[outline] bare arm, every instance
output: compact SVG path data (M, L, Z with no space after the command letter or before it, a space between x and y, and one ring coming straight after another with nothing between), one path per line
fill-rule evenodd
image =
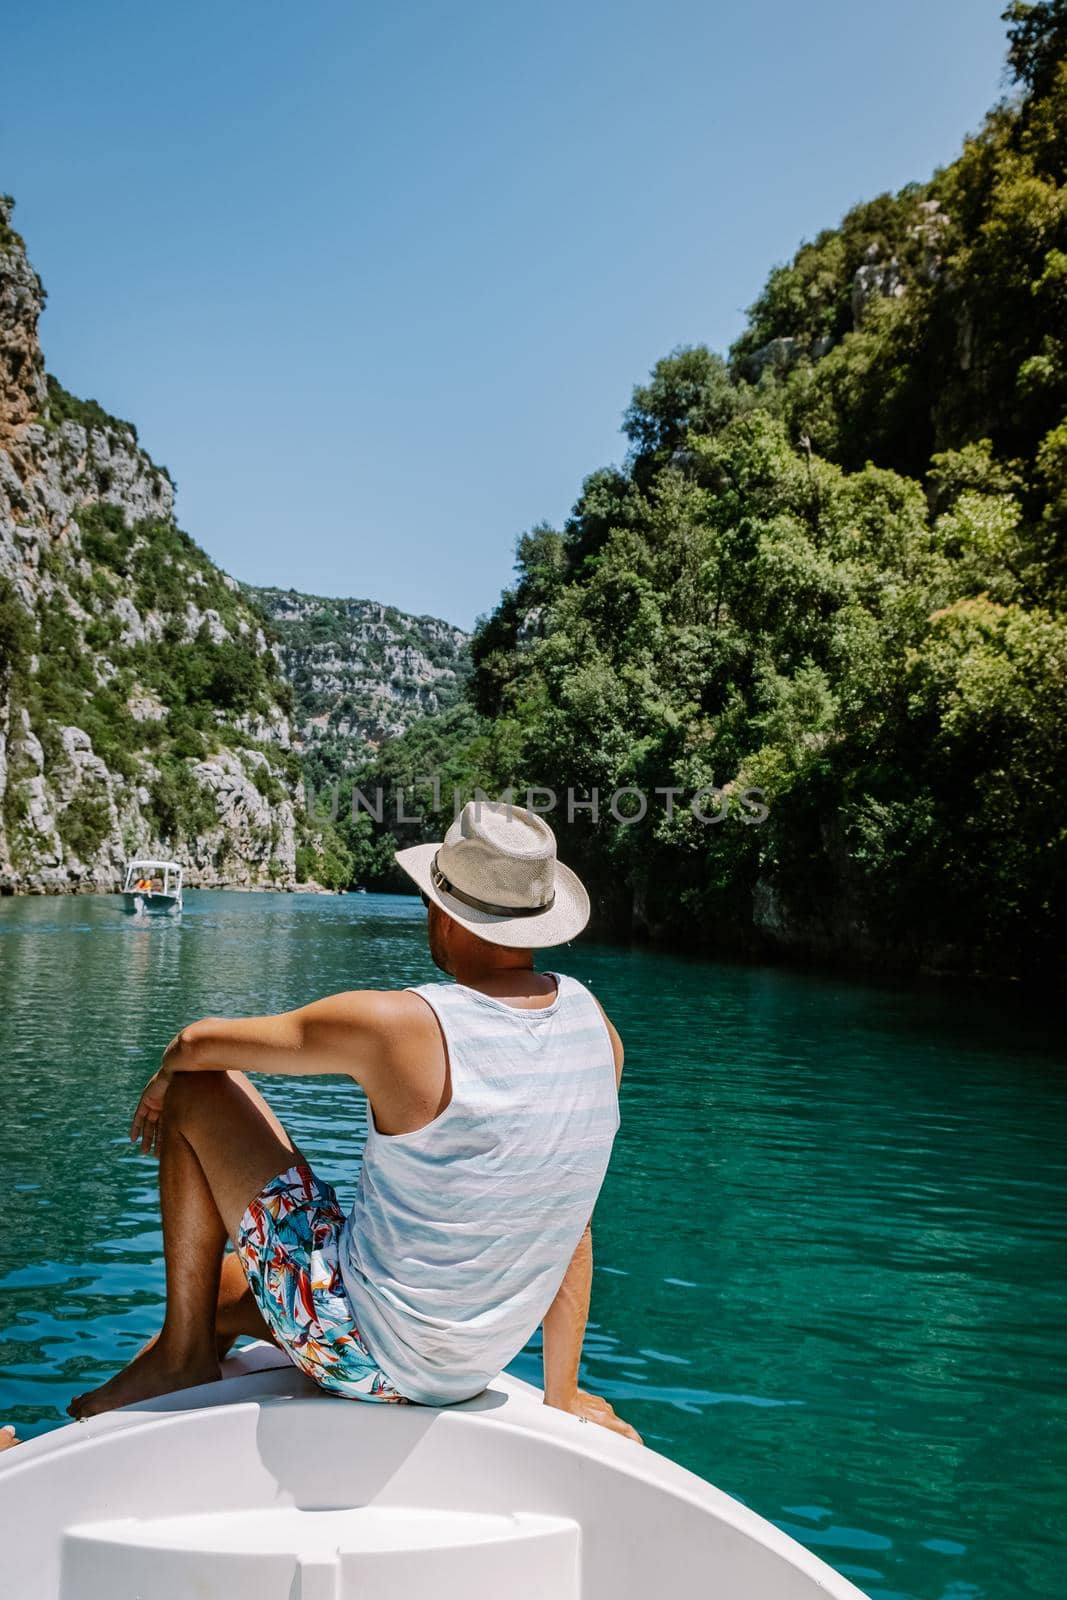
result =
M569 1410L578 1392L578 1375L582 1346L589 1312L592 1276L592 1227L587 1225L543 1324L544 1403Z
M209 1017L184 1027L167 1046L159 1069L143 1090L130 1128L130 1139L140 1142L144 1153L158 1152L162 1112L167 1088L175 1073L236 1070L275 1074L347 1074L369 1094L382 1082L391 1050L401 1048L416 1016L405 994L368 990L337 994L288 1012L268 1016L228 1019Z
M544 1320L542 1331L545 1404L576 1414L585 1420L597 1422L641 1443L640 1437L633 1427L617 1416L608 1400L585 1393L577 1386L582 1347L590 1308L593 1262L591 1222L586 1228L575 1250L556 1296ZM617 1031L601 1008L612 1045L618 1086L623 1068L623 1046Z
M641 1437L632 1426L619 1417L606 1399L587 1393L577 1386L582 1346L589 1312L592 1275L592 1226L587 1226L575 1251L553 1303L543 1322L544 1403L602 1425L641 1444Z
M340 993L296 1009L273 1015L232 1019L208 1017L185 1027L170 1043L163 1055L161 1071L168 1079L176 1072L204 1070L236 1070L288 1075L347 1074L361 1083L378 1068L388 1025L398 1023L396 997L378 990Z

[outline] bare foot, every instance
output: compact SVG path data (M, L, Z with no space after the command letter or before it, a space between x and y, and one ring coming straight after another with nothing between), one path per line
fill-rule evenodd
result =
M213 1356L175 1364L158 1342L153 1342L114 1377L99 1387L73 1398L67 1409L70 1416L80 1420L123 1406L219 1379L221 1375L218 1360Z
M9 1424L0 1428L0 1452L13 1447L21 1442L17 1436L14 1426Z

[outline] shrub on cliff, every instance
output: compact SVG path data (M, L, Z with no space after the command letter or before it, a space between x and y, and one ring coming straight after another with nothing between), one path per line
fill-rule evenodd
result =
M149 787L149 809L159 835L174 849L182 841L191 842L217 824L217 815L213 796L197 779L191 766L185 761L170 756L161 762L159 773Z
M14 681L22 677L26 671L35 641L35 629L31 618L18 599L13 586L8 578L0 576L0 697L4 697Z
M109 833L109 814L106 796L89 793L83 788L78 790L59 814L57 822L60 837L67 850L81 862L92 862Z

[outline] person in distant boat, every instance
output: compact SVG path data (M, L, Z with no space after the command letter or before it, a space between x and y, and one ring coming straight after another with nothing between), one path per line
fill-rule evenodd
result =
M534 970L533 951L575 939L589 919L589 899L578 877L557 859L555 835L542 817L515 806L479 800L468 804L440 842L403 849L395 855L427 904L429 954L455 982L342 993L276 1016L196 1021L175 1036L136 1105L130 1137L158 1156L167 1299L161 1332L115 1378L70 1402L76 1419L220 1377L220 1359L238 1335L270 1336L299 1368L330 1393L373 1402L451 1404L478 1395L542 1327L545 1402L639 1441L609 1403L577 1386L592 1274L591 1218L618 1126L623 1043L592 993L571 976ZM355 1204L346 1218L333 1188L315 1173L245 1072L341 1076L361 1086L369 1101L369 1124Z

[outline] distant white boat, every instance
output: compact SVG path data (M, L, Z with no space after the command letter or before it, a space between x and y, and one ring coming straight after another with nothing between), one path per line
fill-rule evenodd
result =
M142 858L133 858L126 864L123 887L124 907L127 912L139 914L177 913L182 910L183 869L180 863Z
M13 1531L2 1558L4 1600L408 1600L423 1594L442 1600L784 1600L863 1600L860 1591L789 1537L714 1487L646 1447L544 1405L539 1390L504 1374L472 1401L442 1409L341 1400L319 1391L270 1345L250 1346L226 1364L224 1380L58 1429L0 1455L0 1525Z

